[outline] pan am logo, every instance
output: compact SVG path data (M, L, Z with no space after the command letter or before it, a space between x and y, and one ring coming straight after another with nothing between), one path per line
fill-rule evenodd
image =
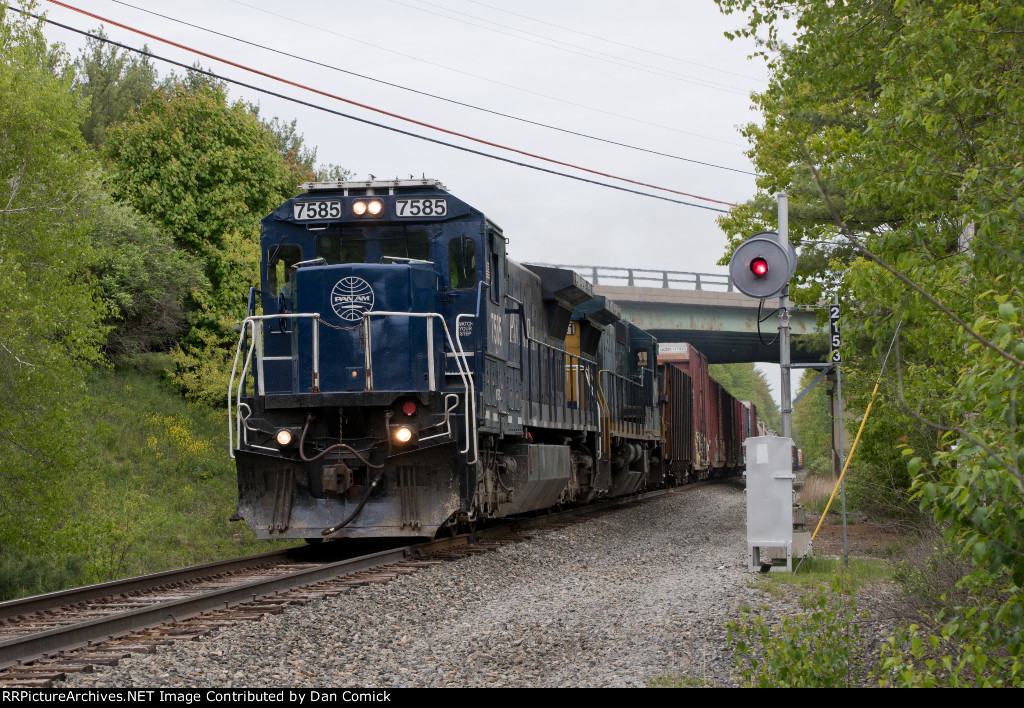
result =
M370 285L363 279L352 275L341 279L333 288L331 294L331 304L336 314L343 320L351 322L357 322L361 320L364 313L373 309L374 301L374 293Z

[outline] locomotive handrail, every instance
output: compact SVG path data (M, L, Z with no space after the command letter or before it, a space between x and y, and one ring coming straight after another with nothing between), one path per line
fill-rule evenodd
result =
M540 348L544 348L556 354L564 355L565 359L565 366L570 366L570 361L575 360L580 363L575 366L582 366L586 372L590 368L596 368L597 364L595 360L588 359L580 355L574 354L566 350L536 339L526 334L525 339L526 342L535 344ZM584 411L579 408L581 422L585 421ZM554 379L550 380L553 386Z
M597 377L598 391L598 399L601 410L599 416L605 424L601 426L602 428L601 435L603 444L611 455L610 434L610 414L606 396L605 397L603 386L601 379L601 374L610 373L606 368L598 371Z
M319 374L318 327L319 313L281 313L272 315L249 316L244 319L229 381L228 394L229 454L233 460L235 447L233 426L238 426L237 435L240 446L242 438L242 422L240 416L232 416L232 393L236 373L240 373L235 403L235 410L241 405L241 398L245 380L255 351L257 364L256 395L263 395L264 361L287 360L293 359L295 354L285 357L264 357L262 351L262 330L263 322L269 319L290 319L313 318L312 340L313 344L312 363L313 390L317 392L319 384ZM246 337L247 327L251 333L250 342L241 372L238 372L238 363Z
M603 453L603 442L604 428L601 413L601 406L599 398L595 393L594 384L590 377L590 369L584 369L585 378L593 399L598 410L596 415L598 430L596 459L600 459Z
M469 368L467 361L467 356L464 350L459 332L459 326L463 317L472 317L477 320L477 315L471 315L467 313L462 313L456 316L456 333L455 340L458 346L457 364L460 357L465 367L468 374ZM476 425L475 387L472 374L468 376L470 401L474 426ZM467 464L475 464L478 459L478 446L474 427L473 444L473 460L467 460ZM469 442L467 439L467 454L469 447Z
M634 387L642 392L646 387L643 381L643 371L647 370L646 367L640 367L641 371L641 381L637 381L607 369L603 369L598 372L598 390L600 401L603 405L605 418L607 422L605 437L609 450L611 441L611 414L607 396L604 391L604 387L601 378L601 374L608 374L609 376L619 380L623 383ZM653 401L651 406L644 406L653 408Z
M444 317L438 313L403 312L393 311L369 311L362 313L365 325L365 365L367 390L373 390L371 327L369 325L370 316L423 318L431 320L435 318L440 319L449 346L453 353L458 353L461 348L456 348ZM464 360L464 351L461 356L457 354L455 358L466 391L470 393L466 414L466 449L460 450L460 454L468 454L471 448L473 451L473 460L467 460L467 464L475 464L477 460L475 403L472 397L473 388L472 377ZM428 381L429 390L434 391L436 387L433 345L433 328L427 325Z
M575 366L582 366L589 383L590 369L596 369L597 364L596 360L589 359L581 355L571 353L566 350L539 340L531 336L527 328L523 303L518 299L506 293L503 297L519 306L515 313L519 317L521 341L527 344L536 344L538 348L542 347L558 354L564 355L568 361L564 364L568 367L573 365L569 361L575 359L579 363ZM581 419L585 419L583 409L579 409ZM599 409L597 417L599 427L601 426ZM529 346L527 346L528 356L530 351ZM593 392L592 382L591 391Z

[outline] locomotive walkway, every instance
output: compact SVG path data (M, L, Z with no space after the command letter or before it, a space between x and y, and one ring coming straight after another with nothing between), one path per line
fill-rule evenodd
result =
M710 363L779 362L779 347L776 338L779 317L771 312L778 304L778 297L766 300L761 315L760 336L758 332L758 301L735 290L727 273L705 273L614 267L571 265L553 265L575 271L592 283L596 294L606 296L620 306L623 318L654 334L660 343L688 342L706 355ZM795 364L825 361L827 341L818 328L815 311L791 312L792 359Z

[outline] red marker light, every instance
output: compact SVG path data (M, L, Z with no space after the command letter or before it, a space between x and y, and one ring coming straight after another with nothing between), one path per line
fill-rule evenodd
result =
M750 268L752 273L757 277L763 277L767 275L769 269L767 261L763 258L758 257L751 261Z
M408 416L412 416L416 412L417 408L416 404L412 401L406 401L403 405L402 409L404 413Z

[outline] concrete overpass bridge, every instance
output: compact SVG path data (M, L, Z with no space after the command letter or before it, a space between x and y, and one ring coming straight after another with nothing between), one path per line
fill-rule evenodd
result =
M652 333L661 342L689 342L706 355L711 363L762 362L779 362L779 347L776 338L779 317L771 313L778 304L778 297L766 300L761 315L766 320L760 324L760 337L758 333L758 301L735 290L727 272L718 274L595 266L557 265L556 267L574 270L593 284L596 293L608 297L621 307L623 317ZM828 356L827 339L818 328L815 311L791 312L792 362L797 363L824 362Z

